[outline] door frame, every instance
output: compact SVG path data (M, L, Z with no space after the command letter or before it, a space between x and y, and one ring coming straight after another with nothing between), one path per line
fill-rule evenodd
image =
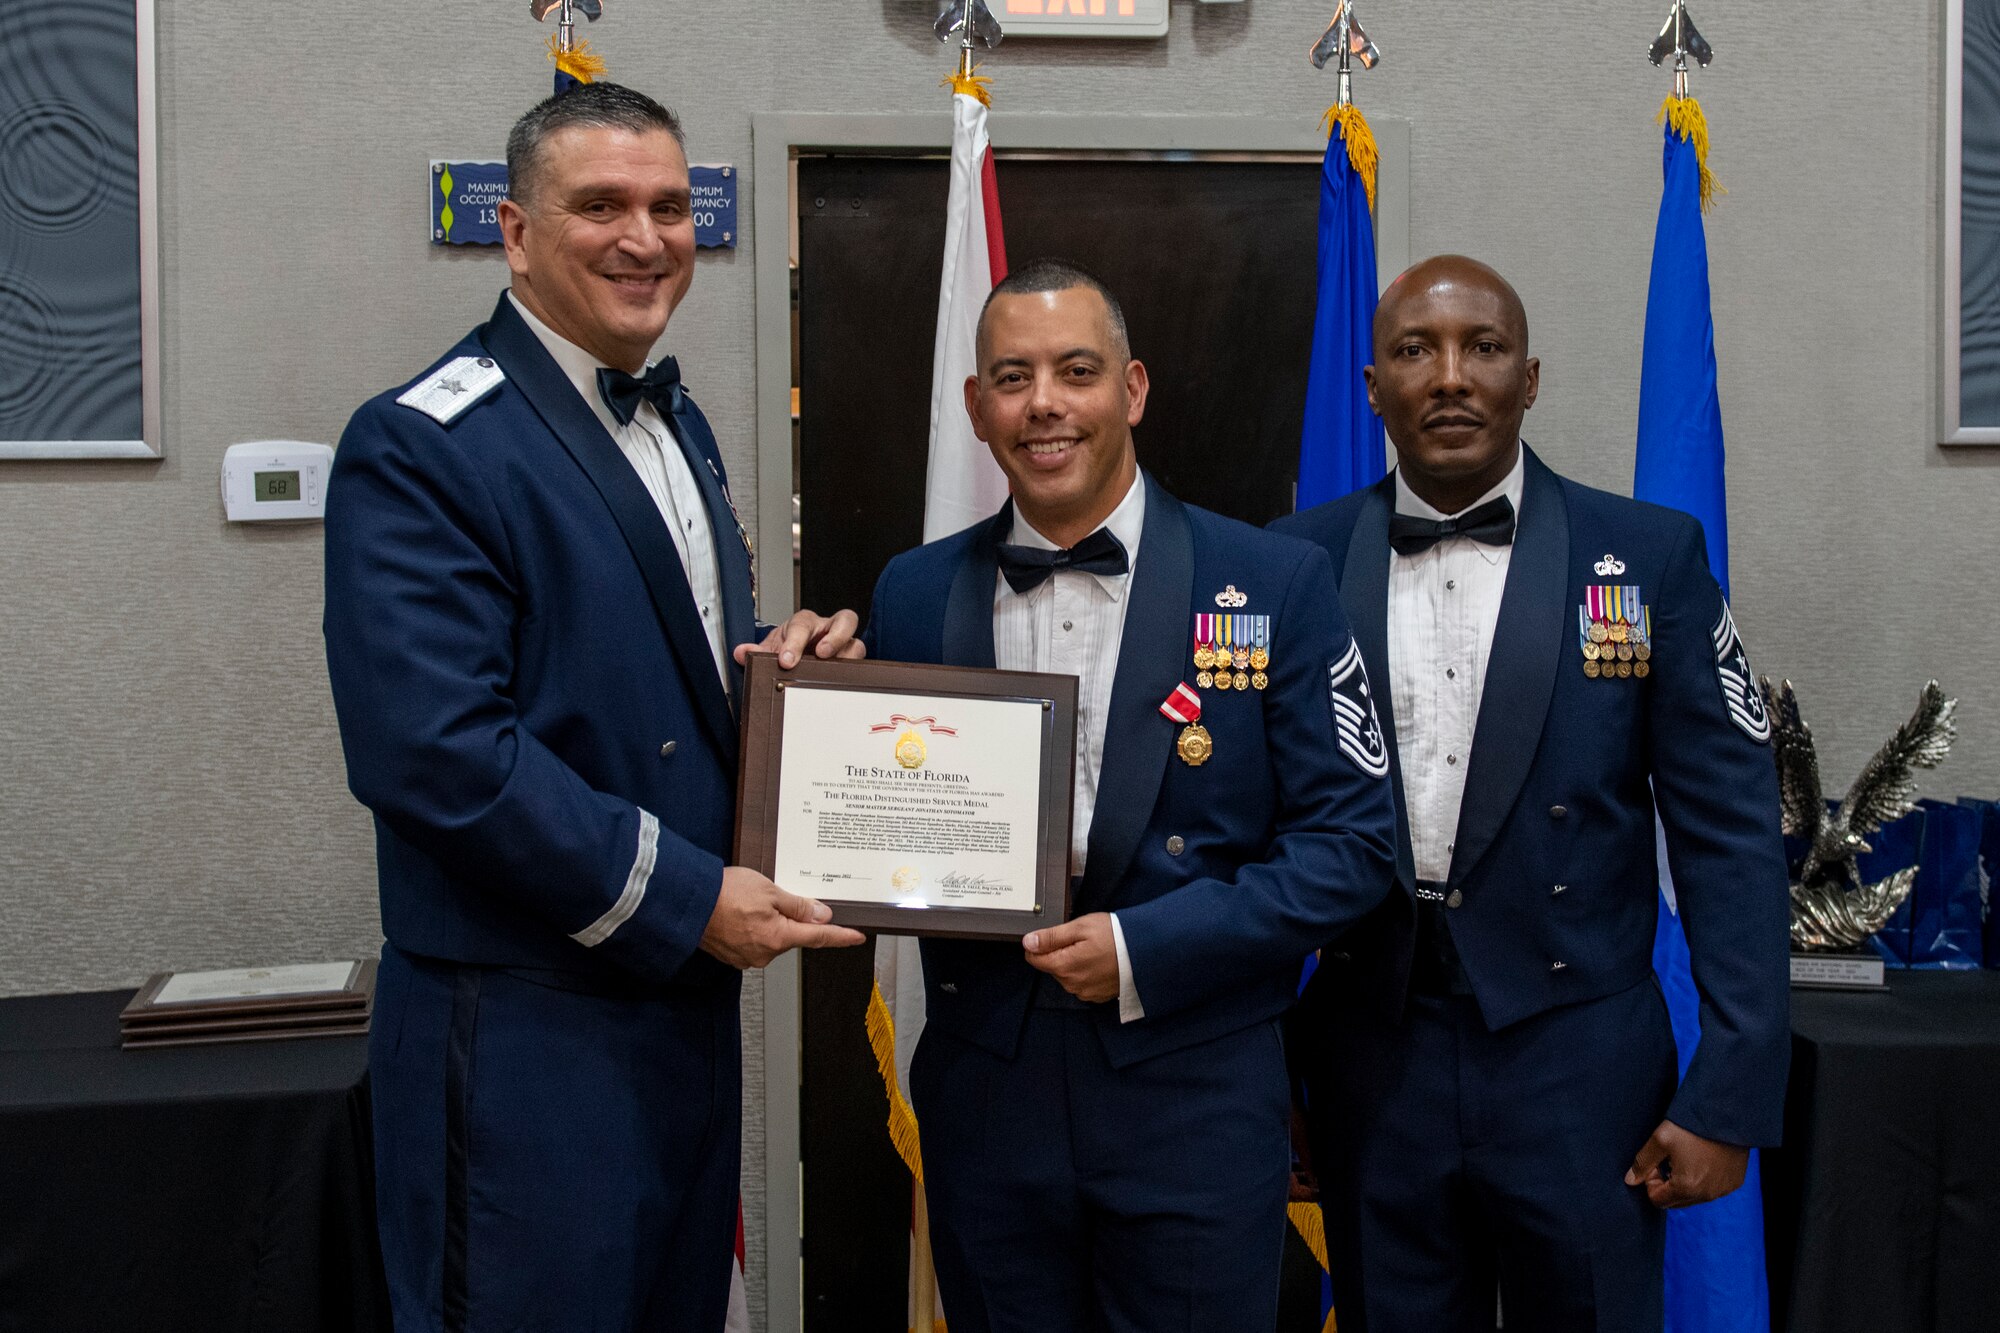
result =
M843 114L759 113L752 115L752 241L755 289L757 530L764 549L781 557L760 562L761 615L774 623L797 607L790 551L793 504L791 259L796 211L794 162L800 153L943 155L950 151L952 114L944 110L920 114ZM769 1333L794 1333L802 1327L800 1116L801 1034L799 955L790 952L763 970L765 1285ZM1327 136L1310 118L1188 116L1115 117L1002 114L989 119L990 140L996 152L1027 151L1193 158L1320 155ZM1410 121L1382 116L1370 121L1380 152L1375 210L1378 287L1402 272L1409 264L1410 184Z

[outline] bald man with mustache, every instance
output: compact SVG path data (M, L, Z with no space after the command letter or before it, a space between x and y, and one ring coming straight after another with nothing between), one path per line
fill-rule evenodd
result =
M1687 515L1582 486L1551 471L1519 435L1542 386L1521 298L1493 268L1459 255L1419 263L1393 283L1378 308L1367 391L1397 453L1397 469L1377 485L1272 525L1327 549L1369 675L1382 689L1398 824L1398 890L1360 926L1330 946L1287 1032L1305 1095L1342 1333L1491 1333L1497 1296L1508 1333L1662 1328L1664 1210L1716 1199L1741 1185L1750 1147L1778 1142L1788 1061L1787 884L1768 724L1697 522ZM1655 817L1664 837L1701 1001L1702 1042L1683 1073L1651 959L1659 903Z

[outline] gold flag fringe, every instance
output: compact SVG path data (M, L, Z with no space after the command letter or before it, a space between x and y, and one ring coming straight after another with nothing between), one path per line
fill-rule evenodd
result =
M1364 184L1371 211L1376 199L1379 151L1371 129L1358 107L1350 105L1330 107L1321 122L1329 134L1340 132L1348 149L1349 161Z
M1303 1202L1290 1202L1287 1209L1289 1220L1306 1244L1323 1271L1330 1271L1322 1211L1318 1204ZM1321 1333L1336 1333L1336 1318L1334 1312L1329 1311Z
M1712 206L1715 196L1726 192L1717 182L1708 162L1710 137L1704 113L1695 98L1669 95L1663 103L1655 124L1668 124L1674 133L1694 147L1698 163L1700 207L1705 212Z
M972 97L990 109L992 105L990 91L992 77L976 74L962 74L954 72L941 81L941 86L947 87L956 95L964 95Z
M1306 1202L1293 1202L1288 1204L1288 1217L1322 1268L1327 1269L1329 1265L1322 1214L1319 1205Z
M924 1178L921 1158L917 1120L913 1109L898 1082L895 1057L895 1024L877 983L872 986L865 1019L866 1032L882 1078L889 1103L888 1128L893 1145L917 1182L921 1184Z
M552 33L549 38L548 47L549 58L559 70L582 83L591 83L605 74L608 67L603 59L591 51L587 41L579 41L567 52L560 49L559 35Z

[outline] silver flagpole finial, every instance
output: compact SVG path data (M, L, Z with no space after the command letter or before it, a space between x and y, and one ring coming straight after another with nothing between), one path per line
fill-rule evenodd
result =
M1316 68L1324 68L1328 61L1337 56L1337 105L1346 106L1352 103L1352 63L1357 60L1363 69L1373 69L1380 59L1380 52L1356 19L1353 0L1340 0L1332 21L1308 53Z
M1649 59L1657 66L1664 66L1667 56L1674 56L1674 95L1682 99L1689 95L1689 78L1688 57L1693 57L1696 63L1705 68L1713 59L1713 49L1696 27L1687 11L1685 0L1674 0L1673 7L1665 23L1649 49Z
M558 15L557 43L559 52L569 52L574 50L575 17L580 11L587 20L594 22L602 16L602 0L530 0L530 15L538 22L545 21L552 12Z
M1003 29L993 14L986 0L942 0L932 29L940 42L950 42L956 34L960 38L961 50L970 51L975 45L988 51L998 47L1003 39Z

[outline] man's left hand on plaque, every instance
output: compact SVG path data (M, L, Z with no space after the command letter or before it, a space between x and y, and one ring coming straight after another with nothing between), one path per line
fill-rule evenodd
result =
M746 664L748 655L754 652L776 652L781 668L794 667L808 651L821 660L841 659L858 660L866 656L865 646L858 636L859 619L852 610L842 610L829 617L802 608L770 632L760 644L740 644L733 652L738 666Z
M725 868L720 892L699 947L726 964L740 970L763 967L793 948L851 947L866 942L861 932L831 924L831 909L819 901L789 893L752 868L730 866Z

